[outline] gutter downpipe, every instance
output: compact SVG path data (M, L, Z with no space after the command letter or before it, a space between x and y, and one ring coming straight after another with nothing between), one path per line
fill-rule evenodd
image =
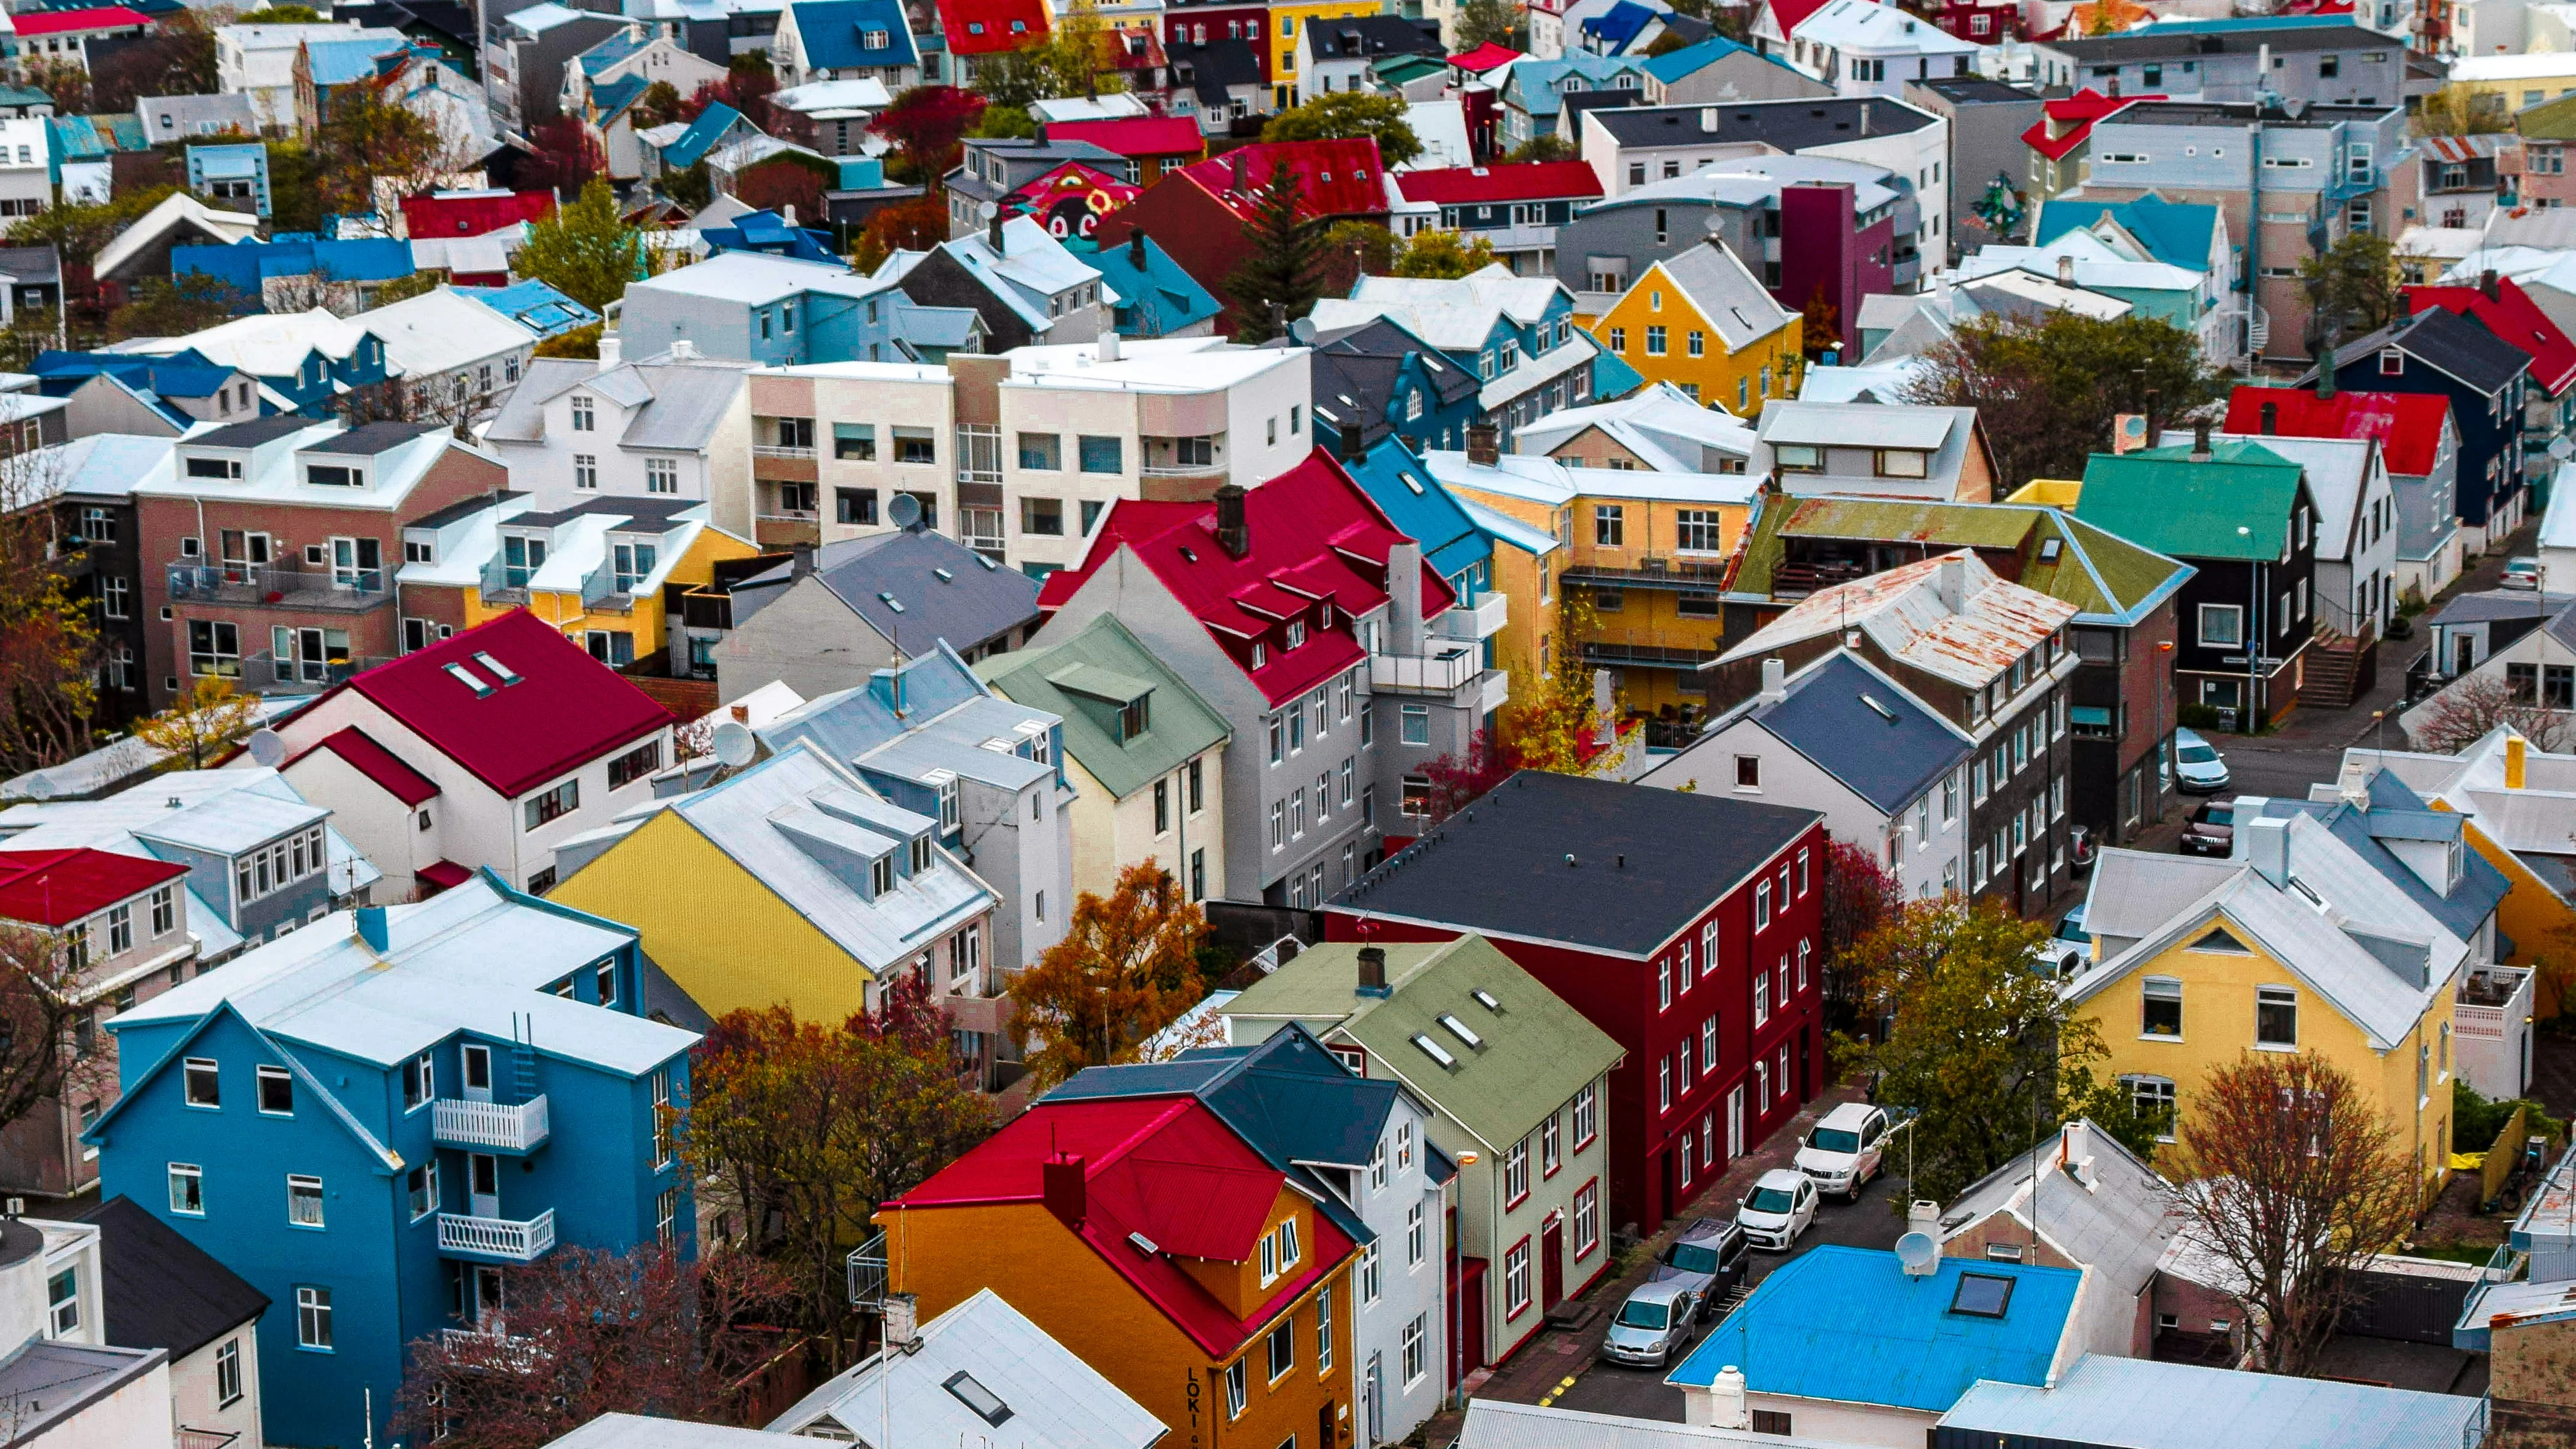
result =
M2259 306L2260 255L2260 231L2262 224L2260 174L2262 163L2262 128L2260 110L2259 73L2255 115L2248 125L2249 157L2249 213L2244 274L2242 284L2247 305L2244 320L2247 377L2253 377L2256 359L2254 336L2256 312Z

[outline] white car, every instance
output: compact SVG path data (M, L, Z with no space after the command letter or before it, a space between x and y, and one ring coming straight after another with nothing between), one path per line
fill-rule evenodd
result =
M2223 757L2201 736L2189 728L2177 728L2174 738L2175 766L2178 786L2182 791L2199 794L2214 794L2229 788L2230 776Z
M1812 1222L1817 1209L1818 1194L1814 1184L1802 1173L1791 1169L1777 1168L1764 1171L1740 1205L1737 1220L1753 1247L1786 1252Z
M1856 1203L1867 1183L1880 1172L1885 1143L1893 1126L1884 1110L1866 1103L1840 1103L1810 1131L1794 1157L1795 1167L1822 1193L1838 1194Z

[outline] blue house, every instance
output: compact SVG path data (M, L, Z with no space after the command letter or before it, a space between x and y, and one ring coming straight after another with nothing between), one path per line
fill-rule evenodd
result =
M1348 299L1325 298L1316 304L1309 317L1320 337L1385 317L1438 350L1443 360L1474 373L1476 421L1496 425L1507 450L1515 430L1542 415L1592 400L1593 363L1602 350L1588 333L1572 326L1573 295L1551 276L1519 277L1497 263L1465 278L1439 279L1361 276Z
M260 142L211 145L191 145L185 148L187 189L223 209L250 212L265 219L272 214L267 148Z
M822 262L750 251L720 251L703 261L633 284L622 301L619 330L637 356L652 356L685 338L706 355L776 366L855 361L938 361L953 351L983 351L984 328L979 313L967 307L925 307L911 301L892 281L859 276L837 260Z
M1317 422L1326 427L1358 426L1362 450L1374 449L1382 438L1394 433L1417 451L1464 448L1466 429L1480 418L1480 385L1472 370L1460 364L1392 318L1380 316L1358 324L1314 333L1310 356L1311 388Z
M1645 63L1640 59L1574 53L1551 60L1522 60L1512 67L1502 93L1505 149L1517 149L1538 137L1558 134L1564 94L1592 90L1644 90Z
M233 408L218 405L235 400L221 396L239 376L234 369L218 365L190 349L167 357L48 350L38 354L29 369L39 379L36 390L46 397L68 397L103 376L133 395L136 400L182 432L195 421L230 418ZM265 411L255 396L246 407L245 416Z
M313 277L326 284L355 285L361 307L370 285L407 277L413 272L410 242L392 239L323 240L310 233L282 233L267 242L251 237L230 245L191 245L172 248L172 275L200 272L224 283L254 304L252 310L265 310L265 284L274 279Z
M890 91L899 92L916 81L902 72L918 72L922 63L899 0L803 0L785 5L774 50L795 84L834 79L883 79Z
M735 217L731 225L700 227L699 234L712 253L747 251L829 265L840 265L841 259L833 250L831 233L789 224L777 211L757 210Z
M645 1018L634 931L515 891L488 873L424 902L336 914L145 1002L115 1020L123 1095L82 1138L100 1150L104 1196L128 1196L270 1297L257 1331L266 1434L275 1443L385 1443L408 1343L441 1330L505 1333L509 1271L569 1245L620 1252L659 1240L695 1251L685 1173L675 1160L665 1108L685 1100L689 1033Z
M2436 394L2449 398L2459 434L2455 510L2466 526L2483 530L2492 545L2519 526L2528 502L2520 447L2525 395L2531 385L2529 355L2470 319L2436 306L2337 349L2332 357L2335 387L2346 391ZM2296 384L2308 388L2318 381L2313 367Z
M1105 289L1118 299L1113 308L1113 327L1120 335L1137 338L1213 335L1215 319L1224 308L1209 291L1181 268L1141 230L1133 232L1125 246L1105 248L1090 239L1066 239L1065 248L1100 273Z

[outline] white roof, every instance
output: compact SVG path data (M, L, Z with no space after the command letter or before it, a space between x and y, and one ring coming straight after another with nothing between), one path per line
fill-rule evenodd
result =
M860 275L847 267L749 251L728 251L636 283L632 287L756 305L768 303L806 291L822 291L854 298L885 292L893 284Z
M1517 325L1530 326L1540 319L1562 287L1551 277L1519 277L1498 262L1466 278L1434 279L1364 276L1349 299L1326 298L1317 303L1310 317L1319 332L1358 326L1380 317L1392 317L1422 339L1441 349L1474 351L1486 345L1500 316L1508 315Z
M1799 23L1792 32L1793 37L1847 52L1927 54L1963 54L1976 52L1978 45L1949 35L1930 21L1868 0L1834 0Z
M1490 466L1471 463L1463 451L1432 450L1423 454L1424 464L1444 486L1469 488L1558 507L1580 497L1743 505L1750 502L1763 480L1753 475L1579 467L1541 456L1503 454Z
M892 98L883 81L870 79L818 81L777 91L770 98L772 103L800 113L835 110L878 110L890 106Z
M1471 1399L1453 1449L1846 1449L1852 1440L1825 1440L1685 1424L1479 1398Z
M1599 428L1658 472L1702 472L1698 456L1685 457L1675 448L1713 448L1739 459L1749 457L1756 435L1752 427L1720 409L1700 406L1671 383L1657 383L1617 401L1561 409L1524 425L1515 435L1518 452L1544 455L1590 428Z
M342 319L322 307L299 313L261 313L247 316L181 337L134 339L112 345L108 351L165 357L193 348L211 361L258 376L281 376L297 372L312 351L336 360L352 356L368 329L353 319Z
M1068 97L1034 100L1026 107L1033 118L1041 122L1066 122L1129 118L1148 114L1148 109L1138 97L1129 92L1116 92L1093 97Z
M1971 551L1959 549L1816 592L1720 655L1720 663L1759 658L1792 644L1855 629L1867 634L1885 656L1970 690L1985 687L2076 615L2076 606L1998 577ZM1953 567L1965 570L1960 599L1955 604L1943 595L1940 572Z
M533 346L539 337L532 329L480 302L443 285L429 292L360 314L352 319L382 339L391 371L405 377L432 377L512 349Z
M476 236L413 238L410 242L415 269L447 271L453 274L476 275L508 272L511 257L525 245L528 228L526 222L513 222L508 226Z
M1409 104L1406 113L1406 122L1424 149L1422 154L1399 170L1462 167L1476 165L1476 158L1468 138L1463 106L1459 97L1454 95Z
M2074 283L2088 289L2115 287L2142 290L2194 291L2201 286L2205 273L2161 262L2123 258L2090 231L2070 230L2041 247L1989 245L1958 261L1952 272L1957 281L1966 281L2016 269L2048 277L2060 276L2059 258L2070 260Z
M1812 182L1847 183L1853 187L1854 215L1865 215L1898 199L1894 175L1885 167L1833 157L1782 154L1723 158L1682 176L1661 179L1628 190L1616 198L1616 205L1631 206L1662 199L1706 200L1725 205L1751 206L1763 203L1787 185Z
M162 200L98 251L93 272L103 276L114 272L133 255L183 221L192 221L228 245L255 234L262 223L254 214L215 210L185 191L177 191Z
M995 1444L995 1420L968 1400L977 1387L1008 1412L1003 1442L1057 1449L1147 1449L1167 1433L1161 1421L987 1287L919 1327L920 1346L908 1353L872 1356L813 1391L767 1427L774 1433L799 1434L825 1418L871 1443L891 1415L896 1444Z
M1928 365L1919 354L1879 362L1831 367L1810 367L1804 370L1797 402L1898 404L1909 394L1915 378Z
M2395 246L2396 253L2403 256L2418 256L2459 260L2478 250L2483 236L2482 229L2439 227L2418 224L2407 227L2400 235ZM2551 253L2553 260L2565 254Z
M1103 274L1075 256L1037 220L1020 215L1004 223L1002 256L994 256L983 229L941 245L971 272L995 285L992 289L1018 311L1035 332L1044 333L1057 321L1046 313L1044 300L1089 282L1101 282ZM1103 282L1101 292L1104 300L1119 301L1113 290Z
M2526 54L2462 56L2450 62L2448 79L2453 82L2510 81L2545 78L2576 77L2576 53L2530 53Z
M584 12L547 0L541 3L510 13L505 19L525 32L534 35L583 17Z
M490 505L449 521L435 531L438 541L433 562L404 562L396 576L397 583L408 586L443 585L462 587L480 586L482 565L498 550L499 526L518 514L531 511L537 500L529 493L493 498Z
M344 463L363 461L367 481L362 489L309 483L300 462L300 452L349 430L337 420L320 423L252 448L243 478L221 480L189 479L169 465L135 485L139 496L216 497L231 501L299 503L344 508L394 509L437 461L453 448L499 462L479 445L458 442L448 429L434 427L363 460L334 454L325 460ZM180 449L220 428L218 424L199 423L178 441Z
M1875 447L1932 451L1942 449L1954 431L1971 423L1974 409L1927 406L1897 406L1862 404L1834 404L1792 400L1774 403L1761 413L1757 431L1766 443L1839 447Z
M1284 367L1304 371L1310 354L1304 348L1254 348L1227 344L1220 338L1179 339L1183 346L1166 350L1145 351L1123 344L1119 360L1098 362L1096 344L1023 348L1003 355L1011 362L1011 374L1004 385L1039 389L1207 394Z

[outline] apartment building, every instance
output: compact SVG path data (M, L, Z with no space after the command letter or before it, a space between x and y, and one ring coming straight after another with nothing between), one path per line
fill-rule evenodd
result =
M2439 87L2439 72L2421 73L2404 41L2337 16L2164 23L2103 36L2068 33L2034 42L2036 68L2044 84L2087 87L2111 95L2160 96L2179 101L2249 104L2265 96L2317 105L2395 107Z

